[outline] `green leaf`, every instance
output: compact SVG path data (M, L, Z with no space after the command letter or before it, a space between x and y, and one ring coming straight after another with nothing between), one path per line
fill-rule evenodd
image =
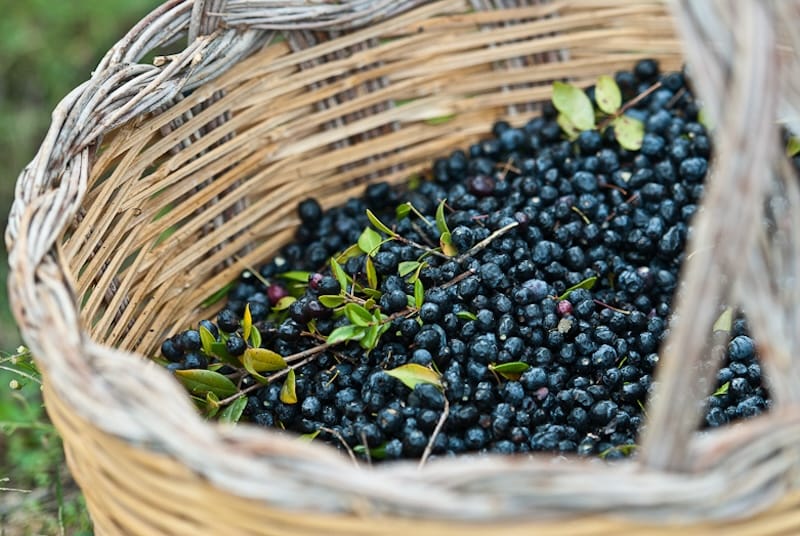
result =
M569 84L557 81L553 83L553 93L552 100L554 105L558 111L564 114L575 127L581 130L589 130L595 127L594 110L591 101L584 91L576 86Z
M733 315L732 308L729 307L724 310L717 319L713 325L712 331L716 332L717 331L730 332L732 327Z
M348 281L348 277L339 263L333 258L331 258L331 269L334 276L337 280L343 290L347 288Z
M367 279L368 286L373 289L376 289L378 285L378 279L376 270L373 262L371 257L367 256L365 263L365 268Z
M369 255L374 257L382 242L382 238L378 232L369 227L366 227L360 236L357 242L360 250Z
M437 207L435 219L436 219L436 224L438 229L441 234L449 233L449 228L448 228L444 212L446 200L442 200Z
M307 271L288 271L275 276L284 279L304 283L308 283L309 277L311 273Z
M212 345L216 342L216 338L213 335L208 329L201 325L200 325L198 329L200 335L203 352L208 356L212 356L213 354Z
M298 299L293 296L285 296L278 300L278 302L271 309L276 312L282 311L288 309L291 305L293 303Z
M377 229L386 234L390 236L396 236L396 233L387 226L382 222L377 217L371 210L367 209L366 214L371 224Z
M351 323L357 326L367 327L371 326L373 322L373 318L371 314L367 309L360 305L355 303L349 303L344 306L344 311L345 315Z
M218 412L220 407L219 404L219 398L212 392L210 391L206 393L205 408L207 418L213 418Z
M450 121L457 116L454 114L448 114L446 115L440 116L425 120L426 124L433 126L439 125Z
M260 331L256 326L252 326L251 332L249 340L252 347L257 348L261 346L262 341L262 337Z
M434 371L421 365L413 363L409 363L390 370L384 370L386 374L399 380L409 388L414 389L416 385L426 383L434 385L441 389L442 385L440 375Z
M379 291L375 289L368 288L364 288L360 291L370 299L375 300L380 299L381 295L383 294Z
M244 312L242 321L241 321L243 333L243 338L246 342L249 338L252 327L252 316L250 312L249 303L247 303Z
M395 213L396 215L396 219L399 221L403 219L408 216L411 211L410 203L406 202L396 207Z
M323 306L330 308L335 308L342 305L345 300L344 296L340 295L321 295L318 299Z
M225 376L219 373L203 369L191 369L187 370L179 370L175 372L176 376L191 394L202 395L212 392L220 398L224 398L233 395L237 390L236 385L229 379Z
M398 266L398 273L402 278L413 272L422 264L418 261L401 261Z
M281 355L269 349L257 348L247 348L242 358L242 363L249 372L273 372L285 369L289 366Z
M229 283L213 293L201 303L201 307L204 308L210 307L226 297L229 291L234 285L234 283Z
M420 279L416 279L414 283L414 306L418 309L423 305L424 299L424 286Z
M611 447L610 447L597 455L602 459L604 459L612 452L620 452L624 456L629 456L636 450L638 446L634 444L625 444Z
M800 137L796 136L791 136L787 142L786 151L786 156L790 158L796 156L794 155L800 154Z
M569 140L574 140L577 138L581 131L573 125L567 116L562 113L559 113L556 120L558 124Z
M378 340L380 336L380 324L374 324L367 328L364 337L360 341L360 346L366 350L370 350L374 349L377 345Z
M530 368L529 364L519 361L515 361L497 365L498 364L490 364L488 368L509 380L518 380L522 374Z
M423 262L421 262L416 268L414 272L406 281L413 284L417 280L418 280L422 269L427 266L427 263Z
M381 460L386 458L386 445L385 443L377 447L369 449L370 458L372 459ZM360 444L353 447L353 453L364 455L368 449L362 444Z
M697 121L709 131L713 130L714 125L713 124L706 108L701 108L698 112L697 117Z
M452 242L451 235L449 231L441 234L440 239L440 246L444 254L450 257L457 256L458 252Z
M247 396L241 396L222 410L219 415L219 421L226 423L237 423L241 417L247 404Z
M298 400L296 392L296 377L294 369L290 369L280 391L279 397L281 402L285 404L296 404Z
M604 75L599 78L595 88L595 100L599 108L605 113L611 115L616 113L620 108L622 99L620 89L612 76Z
M358 245L359 244L353 244L346 249L335 257L335 258L340 264L345 262L351 258L356 257L362 254L362 252Z
M729 389L730 384L730 380L726 382L715 391L712 396L722 396L727 394Z
M559 300L563 300L567 298L574 290L581 289L591 290L594 286L597 280L597 276L592 276L567 289L562 295L558 297Z
M644 135L644 122L626 115L623 115L613 120L614 132L616 139L620 146L627 150L636 151L640 149Z
M307 442L309 443L315 439L320 433L321 431L318 429L313 432L301 435L298 438L299 441Z
M227 349L226 343L220 341L218 342L214 342L211 346L211 355L216 357L223 362L237 367L240 366L240 362L234 357L230 355Z
M460 311L456 313L456 316L461 319L475 321L473 320L477 320L477 316L473 313L469 311Z
M335 344L341 342L352 340L359 340L365 336L367 330L363 327L354 325L344 325L346 326L341 326L335 329L327 336L326 341L329 344Z

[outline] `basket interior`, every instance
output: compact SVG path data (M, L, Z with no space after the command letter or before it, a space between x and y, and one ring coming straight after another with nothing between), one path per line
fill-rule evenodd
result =
M658 58L664 70L680 68L681 54L669 17L659 3L628 6L613 2L558 2L494 11L474 11L466 1L434 2L386 21L348 34L302 32L276 33L269 45L216 80L185 95L170 108L133 121L104 138L91 164L89 190L76 221L63 235L62 250L74 277L84 323L95 341L152 356L164 337L214 314L226 287L244 269L266 261L294 236L296 203L312 195L328 208L361 193L366 182L378 180L401 183L416 175L425 176L433 160L488 134L492 123L500 118L523 125L549 97L552 81L565 79L588 86L600 75L626 68L645 56Z

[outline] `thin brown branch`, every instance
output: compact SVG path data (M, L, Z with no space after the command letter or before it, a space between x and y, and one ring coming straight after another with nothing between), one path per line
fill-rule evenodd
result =
M418 467L419 470L424 466L432 451L437 437L441 431L449 415L449 411L450 407L448 399L445 396L444 404L444 408L439 420L432 434L420 460Z

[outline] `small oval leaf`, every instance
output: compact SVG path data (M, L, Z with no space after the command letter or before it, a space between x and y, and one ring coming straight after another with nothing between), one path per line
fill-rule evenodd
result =
M321 295L318 299L323 306L330 308L335 308L341 306L344 302L344 297L340 295Z
M242 358L242 363L249 372L253 371L258 372L272 372L285 369L288 365L281 355L271 350L260 348L247 348Z
M614 120L614 134L619 145L625 149L633 151L640 150L644 135L644 122L626 115L623 115Z
M208 356L212 356L213 354L212 346L216 341L216 339L210 331L204 326L200 325L198 329L200 335L203 352Z
M800 137L796 136L791 136L787 142L786 151L786 156L790 158L796 156L794 155L800 154Z
M716 332L717 331L730 332L732 327L733 315L732 308L728 307L722 312L715 322L713 326L712 331Z
M452 242L451 235L449 231L441 234L440 239L440 246L444 254L450 257L457 256L458 252Z
M418 309L423 305L424 299L424 286L420 279L416 279L414 283L414 295L415 301L414 306Z
M345 315L351 323L357 326L368 327L372 325L373 319L369 311L362 306L355 303L349 303L345 305L344 310Z
M594 286L597 280L597 276L592 276L588 278L571 287L570 287L557 299L562 300L567 298L574 290L581 289L591 290Z
M367 256L365 263L365 268L367 279L368 286L373 289L376 289L378 285L378 278L376 270L373 262L371 257Z
M296 377L294 369L290 369L284 382L281 388L279 397L281 402L288 404L296 404L298 400L296 393Z
M252 316L250 310L249 303L247 303L243 314L242 324L243 336L242 338L246 341L249 339L252 326Z
M616 82L612 76L604 75L599 78L595 88L595 99L600 110L610 115L616 113L620 108L622 99L620 90Z
M322 431L318 429L313 432L301 435L297 438L300 441L307 442L309 443L315 439L321 432Z
M221 422L234 424L239 421L247 404L247 396L241 396L222 410L219 414L218 420Z
M252 347L257 348L261 346L262 341L262 337L259 329L254 325L251 330L250 337L250 343Z
M291 304L295 302L297 298L293 296L285 296L280 298L276 304L272 308L273 311L277 312L285 310L289 308Z
M414 389L418 384L427 383L434 385L441 389L442 385L440 375L434 371L421 365L413 363L409 363L390 370L385 370L384 373L397 379L411 389Z
M190 369L188 370L179 370L175 372L176 376L187 389L190 393L198 395L205 395L210 392L214 393L218 398L225 398L234 394L237 390L236 385L229 379L225 376L219 373L203 369Z
M557 81L553 83L553 92L552 101L557 110L565 115L574 126L580 130L588 130L595 127L594 110L591 101L583 90L573 85Z
M477 316L473 313L469 311L460 311L456 313L457 318L459 318L465 320L472 321L477 320Z
M441 234L450 233L447 225L444 211L446 200L442 200L439 204L436 211L436 224L438 229Z
M364 337L367 328L354 325L345 325L334 329L327 337L325 341L329 344L334 344L351 340L359 340Z
M357 242L360 250L366 254L374 256L381 245L382 239L379 233L369 227L366 227L360 236Z
M278 274L277 273L277 277L288 280L293 281L304 283L308 283L308 280L311 273L307 271L289 271Z
M348 277L339 263L333 258L331 258L331 269L334 276L337 280L343 290L347 288L348 281Z
M390 236L394 236L397 234L382 222L377 217L371 210L367 209L366 214L371 224L377 229L381 231Z
M418 261L401 261L398 266L398 273L402 278L413 272L422 264Z
M403 219L408 216L411 211L411 205L407 202L396 207L396 218L398 221Z
M559 113L556 120L558 124L569 140L575 140L578 136L580 134L580 130L575 127L571 122L567 116L562 113Z
M510 380L518 380L522 374L530 368L530 364L518 361L499 364L490 364L489 369Z

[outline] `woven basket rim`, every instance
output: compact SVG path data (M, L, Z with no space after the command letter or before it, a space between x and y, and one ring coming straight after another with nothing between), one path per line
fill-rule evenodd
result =
M520 515L519 502L562 515L574 512L609 511L610 504L597 502L612 481L616 490L614 508L635 507L637 516L690 520L698 517L731 516L728 508L713 508L709 497L729 497L727 474L743 480L751 464L789 447L800 429L800 416L783 408L743 425L699 435L680 447L682 458L694 460L686 472L668 472L633 461L614 466L582 461L554 464L549 456L526 461L492 458L469 461L469 475L465 476L465 460L437 460L418 473L412 463L398 463L368 470L359 469L327 447L298 444L271 432L244 427L229 428L204 424L184 396L157 424L174 432L170 435L127 414L127 405L154 407L141 393L156 399L178 400L179 387L166 372L131 353L97 344L81 326L73 278L60 255L58 240L85 197L96 140L175 100L183 91L203 91L270 41L272 29L319 28L338 31L360 28L364 34L410 24L418 14L458 16L464 3L456 0L371 2L364 0L315 5L313 9L293 9L294 2L285 2L287 11L275 11L274 1L232 2L214 1L171 0L149 14L109 51L90 80L72 91L53 112L53 124L37 155L20 177L6 235L11 271L9 284L15 316L33 353L42 364L50 394L90 408L92 394L118 403L103 410L102 432L146 449L178 455L186 436L214 451L224 442L230 454L223 469L230 475L256 473L294 481L295 487L275 490L248 480L248 488L235 491L288 508L298 508L297 499L307 490L300 507L312 506L333 511L353 511L353 489L361 496L381 498L368 507L381 513L390 503L395 513L410 516L495 520ZM477 485L481 474L520 480L542 479L548 486L490 500L492 492ZM138 65L137 58L184 33L192 38L186 50L156 66ZM795 466L793 460L785 457L769 469L769 489L787 490L794 485L782 475ZM231 488L230 482L196 458L180 460L212 481ZM736 498L747 506L736 513L744 516L767 505L774 493L761 500L746 493ZM319 476L320 466L332 477L323 491L308 494L307 485ZM580 490L584 492L563 509L559 490ZM554 12L589 2L552 2ZM648 14L660 8L656 0L636 4ZM91 377L96 379L83 394L74 391ZM313 468L298 467L298 460L317 459ZM364 39L362 34L344 34L343 41ZM780 427L786 432L776 437L765 432ZM636 5L619 9L619 13L636 13ZM126 376L126 384L110 379ZM338 45L320 45L323 52Z

